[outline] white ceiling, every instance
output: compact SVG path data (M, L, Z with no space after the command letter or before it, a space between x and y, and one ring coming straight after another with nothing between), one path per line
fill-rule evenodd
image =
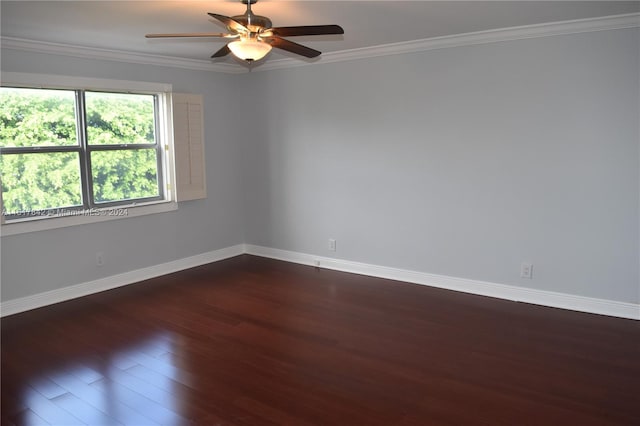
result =
M291 39L326 53L477 31L638 12L640 8L640 1L360 1L260 0L253 8L255 14L268 16L275 26L338 24L346 30L343 36L296 37ZM225 43L225 39L174 39L152 40L143 38L146 33L169 32L224 32L226 28L206 14L212 12L229 16L242 14L246 7L237 0L177 1L12 1L1 0L0 7L2 36L15 38L113 50L201 60L207 59ZM299 57L274 49L270 58ZM223 58L215 62L233 62L233 58Z

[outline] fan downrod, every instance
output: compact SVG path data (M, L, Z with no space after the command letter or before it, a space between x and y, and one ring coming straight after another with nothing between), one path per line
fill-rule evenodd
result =
M243 3L247 5L247 9L243 15L238 15L230 17L235 21L240 23L246 27L252 32L258 32L260 28L265 28L267 29L272 28L272 21L267 17L254 14L251 9L251 5L257 3L258 0L242 0L242 4Z

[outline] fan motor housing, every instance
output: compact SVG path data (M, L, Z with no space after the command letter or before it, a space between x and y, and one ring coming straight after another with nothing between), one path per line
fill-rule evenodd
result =
M256 31L260 28L268 29L272 27L272 21L268 18L264 16L256 15L252 13L234 16L230 17L236 21L248 28L252 31Z

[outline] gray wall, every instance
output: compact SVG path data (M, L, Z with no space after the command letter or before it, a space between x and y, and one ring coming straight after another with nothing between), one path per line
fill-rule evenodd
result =
M238 130L239 104L228 101L233 98L236 84L242 77L205 72L81 59L2 50L2 70L7 71L170 83L176 92L200 93L204 95L207 178L208 199L180 203L178 211L87 225L2 237L2 300L9 300L167 262L243 243L243 203L241 187L240 147ZM100 251L105 254L105 266L95 267L95 254Z
M639 302L639 36L637 28L480 45L254 74L251 88L263 94L257 101L260 136L245 154L246 180L247 243L386 266L633 303ZM520 279L519 270L522 261L534 263L534 280ZM328 252L327 239L337 239L337 252Z
M177 212L2 238L2 300L8 300L165 262L244 242L258 245L406 269L634 303L639 303L640 172L639 133L639 34L637 28L481 45L292 69L229 75L2 51L2 70L173 83L175 91L204 93L205 101L209 198L182 204ZM534 262L534 280L519 279L520 262ZM107 265L94 267L96 251L104 251ZM327 251L327 238L337 239L337 253Z

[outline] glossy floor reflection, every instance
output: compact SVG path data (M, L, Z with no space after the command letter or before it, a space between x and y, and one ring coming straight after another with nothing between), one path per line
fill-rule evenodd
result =
M528 305L296 265L248 256L240 257L2 319L2 425L322 425L520 425L525 424L640 425L640 403L637 388L640 378L640 322Z
M13 394L19 405L17 416L7 416L5 409L15 404L3 404L3 424L10 421L16 424L98 425L130 424L134 425L173 424L187 424L188 420L180 415L183 410L176 388L180 383L182 373L169 362L161 361L161 357L180 349L172 344L171 334L158 332L149 336L140 336L140 342L125 342L120 346L100 348L93 338L100 339L100 329L95 327L96 336L84 339L81 333L75 334L71 329L66 337L50 329L46 336L34 332L24 344L25 349L13 354L7 354L8 350L3 350L3 378L3 393ZM62 354L55 349L61 345L68 345L80 349L79 353L71 353L67 350ZM78 323L74 328L90 327L91 320L84 324ZM5 338L6 347L12 347L11 338ZM51 322L43 327L52 328ZM64 328L73 328L68 323Z

